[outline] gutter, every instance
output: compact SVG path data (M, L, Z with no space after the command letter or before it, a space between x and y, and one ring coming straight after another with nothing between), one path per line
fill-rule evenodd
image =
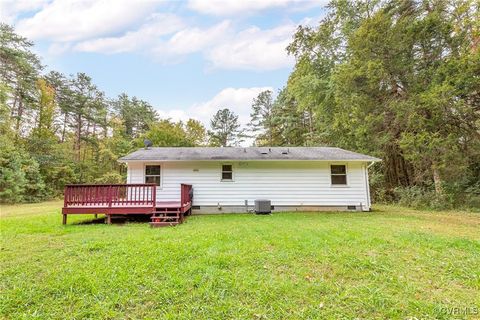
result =
M186 161L191 162L206 161L236 161L240 162L247 161L304 161L309 162L313 161L322 162L368 162L372 161L368 168L376 162L383 161L380 159L371 160L363 159L337 159L333 160L329 159L129 159L118 159L117 161L121 163L138 162L179 162Z
M367 170L371 167L377 162L383 161L381 160L376 160L378 161L373 161L367 166Z
M371 199L369 183L369 176L368 171L370 167L371 167L377 162L381 161L380 158L379 160L373 161L367 166L366 167L364 172L366 192L368 208L369 208L369 211L371 211Z

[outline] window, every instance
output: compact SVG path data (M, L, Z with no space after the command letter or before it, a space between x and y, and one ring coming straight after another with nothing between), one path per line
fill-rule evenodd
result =
M331 165L331 184L334 185L347 185L347 181L346 166L344 165Z
M156 186L160 186L161 178L161 166L159 165L146 165L145 168L145 183L152 183L158 185Z
M232 181L233 179L233 166L230 164L223 164L222 167L222 181Z

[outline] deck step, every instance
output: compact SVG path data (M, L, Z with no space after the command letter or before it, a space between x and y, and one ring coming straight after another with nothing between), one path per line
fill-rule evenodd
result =
M155 218L179 218L182 216L178 215L152 215L151 219L152 217L152 219Z
M153 216L150 218L152 221L161 220L159 221L166 220L173 220L177 221L181 219L181 217L179 216Z
M152 214L165 215L163 214L176 215L174 214L178 215L181 213L179 212L155 212Z
M150 222L150 226L153 227L162 227L175 226L179 224L178 220L177 222Z

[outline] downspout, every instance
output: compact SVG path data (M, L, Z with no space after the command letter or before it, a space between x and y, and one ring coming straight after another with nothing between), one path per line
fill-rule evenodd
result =
M372 161L367 167L366 165L365 172L365 178L366 190L367 200L368 210L371 211L371 202L370 195L369 180L368 169L376 163Z

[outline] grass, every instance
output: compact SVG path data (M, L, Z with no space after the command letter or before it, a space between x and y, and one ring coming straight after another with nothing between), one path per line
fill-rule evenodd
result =
M417 318L421 319L480 318L480 217L479 213L417 211L396 207L383 206L370 213L277 213L270 216L259 216L243 214L199 216L189 217L186 223L176 227L153 229L142 223L130 223L123 225L77 224L89 216L69 217L69 225L61 226L60 202L46 202L39 204L3 206L1 212L1 278L0 317L7 319L159 319L223 319L228 318L245 319L353 319Z

